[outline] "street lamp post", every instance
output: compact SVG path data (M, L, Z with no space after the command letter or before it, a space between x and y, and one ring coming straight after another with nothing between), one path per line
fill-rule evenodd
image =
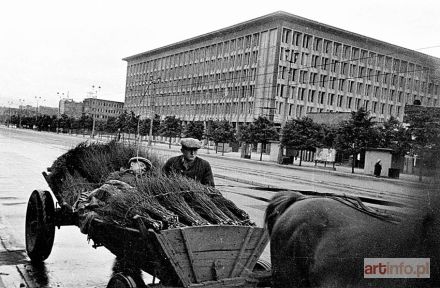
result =
M36 117L35 118L37 122L38 110L39 100L41 100L41 96L37 97L38 96L35 96L36 102Z
M21 116L22 107L23 105L25 100L23 99L19 99L19 123L18 128L22 128L21 127L22 114Z
M61 100L64 96L64 93L57 92L57 96L59 97L58 110L57 125L57 133L59 133L59 128L60 116L61 116L60 114Z
M11 109L11 105L13 105L13 101L8 101L9 111L9 118L7 123L7 127L9 127L11 122L12 116Z
M93 108L91 108L92 110L92 132L91 137L94 138L95 128L95 123L96 121L95 116L95 112L97 111L93 111ZM92 85L92 94L93 95L94 95L95 100L98 96L98 92L100 91L101 87L102 86L98 86L96 90L94 90L93 89L95 89L95 85ZM92 103L94 103L93 101L92 99ZM96 108L94 109L96 110Z
M285 127L287 120L288 102L288 98L290 91L290 81L292 76L291 74L292 64L296 62L292 59L295 54L295 58L300 53L296 52L290 53L290 49L286 49L285 52L285 60L289 63L288 67L289 69L288 71L287 88L283 96L284 100L284 108L282 120L281 125L281 134L282 132L284 127ZM281 164L282 162L284 147L281 143L281 141L280 140L277 162Z

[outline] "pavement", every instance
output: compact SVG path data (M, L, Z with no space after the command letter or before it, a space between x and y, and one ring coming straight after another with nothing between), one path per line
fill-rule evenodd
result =
M397 183L415 184L420 185L419 176L417 175L400 173L399 178L380 177L376 177L365 172L364 169L356 168L354 169L354 173L352 173L352 167L349 166L337 165L333 168L332 164L327 164L326 168L322 162L315 165L315 162L302 161L301 166L299 165L300 161L298 157L293 164L279 164L270 160L270 155L266 154L262 154L262 159L260 162L260 154L256 153L252 154L250 159L241 158L241 152L226 152L223 154L215 151L215 147L205 147L198 150L198 155L203 158L225 158L233 161L258 163L264 165L276 166L281 168L297 170L306 170L321 173L328 173L344 177L364 179L376 179L376 181L383 181ZM173 143L170 148L168 143L162 142L152 142L152 148L154 149L172 151L179 153L181 146L177 144ZM146 148L148 143L142 141L142 146ZM424 179L428 179L425 176Z
M198 154L202 157L212 158L212 157L229 159L233 161L248 162L258 163L262 165L278 166L287 169L291 169L308 170L317 173L329 173L340 176L345 177L363 179L376 179L376 181L383 181L395 183L400 183L423 185L427 183L432 183L434 179L424 176L421 183L418 175L410 174L400 173L399 178L379 177L366 173L362 168L354 168L354 173L352 173L352 166L336 165L334 170L330 162L325 168L323 163L319 163L315 166L315 162L302 161L300 166L299 158L295 159L293 164L279 164L270 160L270 155L263 153L261 161L260 160L260 153L253 153L250 159L241 158L241 152L226 152L222 154L221 152L216 152L214 146L205 147L198 150ZM172 143L170 148L168 142L162 141L154 141L151 148L166 151L175 151L176 153L180 153L181 144ZM99 141L107 141L114 138L114 135L108 136L97 135L92 139ZM84 138L85 141L91 139L89 135L75 134L61 134L59 135ZM147 148L147 136L143 136L141 143L142 147ZM132 138L124 141L135 143L135 139ZM41 132L33 131L36 133L54 133L52 132ZM17 128L9 128L13 130Z

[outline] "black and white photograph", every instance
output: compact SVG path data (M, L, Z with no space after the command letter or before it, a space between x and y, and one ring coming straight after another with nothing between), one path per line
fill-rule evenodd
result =
M436 1L280 0L201 1L93 0L62 1L50 0L7 0L0 2L0 274L0 288L172 288L271 287L275 288L440 287L440 3Z

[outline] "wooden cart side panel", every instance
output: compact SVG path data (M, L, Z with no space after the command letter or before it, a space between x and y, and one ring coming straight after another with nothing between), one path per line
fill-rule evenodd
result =
M174 248L166 238L163 234L156 234L158 240L162 248L167 255L170 263L178 276L184 287L188 287L194 280L189 272L189 268L188 261L186 255L185 255L184 259L179 255L175 252Z
M262 245L261 238L264 233L262 228L249 227L243 226L212 226L192 227L161 231L161 236L165 247L172 247L172 255L173 261L180 271L179 277L183 277L191 283L198 283L226 279L231 277L238 277L245 272L249 265L254 265L256 262L250 261L257 252L256 260L260 256L264 248L261 249L257 246Z
M263 252L266 246L269 241L269 237L268 233L266 229L262 230L260 230L260 238L256 246L255 247L253 254L248 258L248 262L244 265L242 271L237 275L244 277L252 273L253 271L251 270L255 265L259 258Z

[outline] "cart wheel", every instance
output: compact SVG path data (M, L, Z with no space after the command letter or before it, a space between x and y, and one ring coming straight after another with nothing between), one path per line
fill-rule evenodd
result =
M107 288L136 288L138 287L135 282L131 276L125 275L121 273L117 273L119 274L115 274L110 280L107 286Z
M271 263L267 261L260 259L259 258L253 269L253 271L271 271Z
M266 274L271 271L271 263L267 261L260 259L259 259L255 265L253 271L253 272ZM266 275L260 278L258 278L258 282L257 287L272 287L272 282L271 273L268 275Z
M53 199L48 191L34 190L29 199L26 213L25 228L25 236L27 253L31 260L35 262L42 262L50 255L53 245L55 233L55 229L54 216L55 212Z

